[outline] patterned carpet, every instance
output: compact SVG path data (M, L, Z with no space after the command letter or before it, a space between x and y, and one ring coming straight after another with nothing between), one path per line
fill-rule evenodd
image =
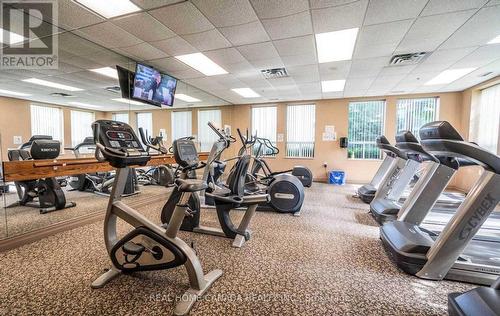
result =
M384 253L378 234L378 228L367 212L368 206L350 197L355 186L338 187L315 183L306 193L306 200L301 217L272 213L258 212L252 223L254 234L251 240L241 249L230 248L230 240L199 234L181 233L181 237L189 243L193 241L206 272L218 268L223 269L224 275L214 285L205 297L194 306L191 315L446 315L447 293L454 291L466 291L474 286L446 281L439 282L427 281L406 275L393 266ZM187 289L187 278L184 268L135 274L118 278L100 290L91 290L90 284L109 264L102 238L102 223L95 223L47 238L3 254L0 259L0 315L170 315L175 299ZM155 202L139 210L151 219L158 220L162 202ZM213 223L216 214L208 209L204 214L204 223ZM242 212L237 212L234 217L241 218Z

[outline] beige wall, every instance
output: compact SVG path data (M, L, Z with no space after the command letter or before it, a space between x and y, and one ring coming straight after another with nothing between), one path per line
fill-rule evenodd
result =
M337 139L347 136L348 124L348 105L350 101L376 99L386 99L385 134L390 141L394 141L396 129L396 103L399 98L429 97L436 96L440 97L440 108L439 119L448 121L459 130L467 140L468 134L470 110L474 103L479 85L461 92L392 96L365 98L337 99L302 102L297 104L316 103L315 158L308 159L285 158L285 142L277 143L281 153L276 158L268 158L270 166L275 170L289 169L296 165L303 165L308 167L312 170L316 180L326 180L327 175L326 171L337 169L346 171L348 182L364 183L369 181L382 161L358 160L348 159L346 149L340 149L338 141L332 142L321 141L322 133L326 125L334 125L337 133ZM13 135L21 135L24 141L28 139L31 133L29 107L29 101L0 97L0 129L2 145L2 158L6 160L6 149L16 147L13 143ZM222 120L222 125L230 125L234 136L238 127L244 131L251 128L251 111L252 105L221 106ZM162 128L167 131L167 144L171 144L171 116L172 110L152 110L153 114L153 131L156 136ZM470 167L460 171L452 182L452 186L467 190L478 173L478 168ZM278 113L277 132L286 135L286 107L288 103L276 103ZM64 108L64 118L65 144L71 144L70 108ZM197 134L197 111L203 108L192 109L192 118L193 134ZM238 141L223 156L227 158L235 156L240 146ZM96 112L96 118L112 118L112 112ZM136 111L130 111L129 116L129 121L132 126L136 125ZM500 81L500 77L495 79L484 84ZM329 165L326 169L322 166L325 161Z

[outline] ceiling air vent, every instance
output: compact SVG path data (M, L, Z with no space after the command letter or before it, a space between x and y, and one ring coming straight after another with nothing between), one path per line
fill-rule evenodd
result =
M272 68L274 69L269 69L261 70L261 72L265 79L275 79L289 77L289 76L285 68Z
M428 54L427 52L421 52L417 53L403 54L398 55L394 55L391 59L389 65L391 66L395 66L412 65L420 63Z
M49 95L56 97L74 97L76 96L64 93L52 93Z
M111 87L106 87L105 90L115 93L119 93L121 90L119 86L109 86Z

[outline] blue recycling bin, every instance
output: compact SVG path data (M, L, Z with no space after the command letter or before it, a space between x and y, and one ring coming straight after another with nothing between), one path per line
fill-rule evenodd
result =
M329 172L329 182L330 184L339 185L345 185L345 180L346 182L345 176L345 172L340 170L333 170Z

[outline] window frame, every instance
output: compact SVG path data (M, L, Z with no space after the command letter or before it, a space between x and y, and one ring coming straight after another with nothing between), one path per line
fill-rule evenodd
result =
M119 121L120 122L127 123L125 124L130 124L130 114L127 112L113 112L112 115L112 120L117 121L116 119L116 115L127 115L127 122Z
M382 134L381 135L385 134L386 127L387 109L387 99L370 99L368 100L351 100L348 102L347 125L347 134L349 137L349 133L350 119L349 121L350 105L351 103L372 102L383 102L382 124L381 129ZM349 155L349 145L351 142L350 138L348 140L347 155L347 159L353 161L379 161L383 160L384 156L381 150L379 150L380 152L380 157L378 158L350 158ZM376 144L376 139L372 141Z
M284 158L287 159L301 159L310 160L315 159L316 141L316 128L317 118L316 120L317 112L317 104L315 103L289 103L286 105L285 124L285 129L286 133L284 141L285 145L285 153ZM308 106L311 105L314 107L314 126L313 131L314 131L312 144L313 144L312 152L312 156L309 157L305 156L289 156L288 153L288 142L289 144L288 137L289 136L288 129L289 125L288 118L289 108L295 106Z
M135 116L136 122L135 120L136 130L138 134L139 132L139 128L142 126L139 126L139 115L142 114L149 114L151 118L151 131L148 131L151 133L147 133L145 130L146 133L144 134L151 137L154 137L154 130L153 113L151 112L146 111L142 111L140 112L136 112L136 118ZM139 137L140 139L140 134Z
M396 136L400 131L398 128L398 110L399 102L402 100L411 100L432 99L436 99L435 117L434 117L433 121L439 120L440 114L440 97L438 96L428 96L430 97L426 97L406 98L398 98L396 101L396 117L395 132ZM412 132L417 139L420 139L419 133L414 132L413 130ZM407 130L409 129L404 129Z
M277 142L278 126L278 106L275 104L271 104L267 105L256 105L251 107L251 124L250 128L252 136L254 133L254 109L269 108L274 108L275 110L275 122L274 120L275 126L275 130L274 139L270 139L272 144L275 146L278 146ZM267 153L262 153L261 156L268 158L274 158L277 156ZM252 151L254 155L256 154L256 150L258 147L257 145ZM259 138L258 132L257 130L257 135ZM265 138L268 135L264 135Z
M60 120L59 125L61 135L61 139L59 140L63 149L64 145L64 141L65 137L64 132L65 134L64 127L64 112L62 107L48 105L44 105L35 103L30 103L30 129L31 135L30 137L34 135L41 134L39 133L34 133L33 130L33 106L40 107L56 109L59 111ZM53 135L49 135L52 136L53 138Z
M200 130L205 128L207 129L209 133L207 134L214 134L210 129L207 124L201 124L200 116L200 112L217 111L219 115L219 122L214 122L216 125L222 125L222 112L220 108L210 109L211 108L207 108L203 109L198 109L197 112L197 129L198 127L197 135L197 142L200 149L200 151L204 152L208 151L209 152L213 144L218 138L214 141L206 142L206 144L210 144L209 148L206 150L203 148L201 139L200 138ZM221 128L221 126L217 127Z
M179 139L175 137L174 136L174 119L175 113L183 112L187 112L191 114L189 115L190 119L190 123L189 124L191 128L190 135L186 135L189 136L193 136L193 123L192 125L193 115L192 110L180 110L176 111L172 111L171 114L171 124L170 128L171 132L171 137L172 143L175 139ZM187 136L182 136L178 138L186 137Z
M70 112L70 118L71 128L70 126L71 132L71 146L74 147L79 144L83 141L83 139L79 140L77 141L79 142L75 142L74 132L73 128L74 126L73 117L73 113L76 112L86 113L91 114L91 121L94 122L95 120L95 112L91 111L71 109ZM92 137L93 135L92 131L89 135L85 137Z

